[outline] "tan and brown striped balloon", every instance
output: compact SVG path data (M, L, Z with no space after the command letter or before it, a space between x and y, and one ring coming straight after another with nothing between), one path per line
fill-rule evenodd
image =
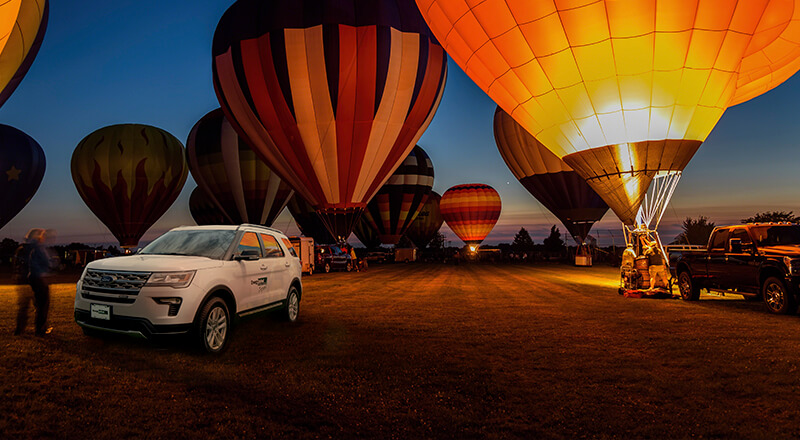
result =
M220 109L216 109L199 120L190 132L187 142L187 158L190 172L197 183L219 207L231 224L249 223L270 226L285 207L293 193L292 189L275 174L238 135Z

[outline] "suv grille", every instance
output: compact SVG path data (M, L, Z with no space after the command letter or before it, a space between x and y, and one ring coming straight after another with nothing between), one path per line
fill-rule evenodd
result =
M150 272L104 271L100 270L88 270L83 278L81 295L85 298L120 303L134 303L135 297L149 278L151 274Z

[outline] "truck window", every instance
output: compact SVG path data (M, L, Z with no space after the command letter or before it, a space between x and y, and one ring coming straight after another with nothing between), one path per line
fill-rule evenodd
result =
M729 229L718 229L712 237L711 244L709 250L718 251L723 251L726 249L726 245L729 233Z
M241 239L237 249L237 253L247 250L254 250L263 256L256 232L245 232Z
M742 245L749 245L753 243L749 236L746 229L736 229L730 233L729 239L737 238L740 239Z
M773 225L769 226L756 226L751 228L751 232L759 247L783 245L796 245L800 244L800 226L796 225Z
M261 238L263 243L265 252L264 256L267 258L279 258L284 256L284 253L277 241L274 237L268 234L261 234Z

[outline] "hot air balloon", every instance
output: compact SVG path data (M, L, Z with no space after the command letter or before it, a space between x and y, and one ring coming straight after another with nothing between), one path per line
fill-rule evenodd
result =
M428 245L440 228L444 221L440 211L440 204L441 196L437 193L432 191L416 217L406 231L405 236L409 238L418 248L423 248Z
M255 151L296 191L315 208L332 234L342 239L348 236L369 201L409 153L431 121L443 93L446 74L446 57L442 48L432 36L414 4L406 0L389 0L346 2L335 0L298 0L287 2L251 0L239 0L228 9L219 22L213 40L213 73L215 89L223 110Z
M474 251L477 247L490 232L498 220L501 210L501 200L496 190L489 185L477 183L457 185L450 188L443 194L439 205L442 217L452 231Z
M466 0L416 0L421 12L454 61L504 110L587 181L625 224L633 224L644 194L656 174L681 172L728 107L746 101L779 85L800 69L800 0L768 1L705 0L497 1L474 2Z
M416 216L432 190L434 177L433 165L429 157L421 147L415 146L409 155L381 188L368 204L363 214L362 219L372 225L378 233L379 240L384 244L391 245L396 245Z
M36 141L23 132L13 127L0 124L0 207L0 229L4 226L22 210L37 191L44 175L46 163L43 149Z
M0 40L0 94L0 107L9 98L21 81L31 66L41 46L47 26L49 11L49 0L17 0L5 2L0 8L0 35L4 35ZM6 28L10 21L11 26Z
M562 222L578 245L582 244L594 223L600 220L608 210L608 206L596 192L571 168L540 143L498 106L494 118L494 133L497 145L502 157L514 175L533 196Z
M216 109L208 113L196 123L189 135L187 142L187 160L191 174L197 183L221 209L230 224L250 223L271 226L295 192L273 172L268 167L237 134L220 109Z
M71 167L73 180L80 195L89 208L109 229L123 248L136 247L140 238L167 210L177 198L187 178L188 169L184 156L184 149L180 141L165 131L151 126L136 124L121 124L101 128L85 137L78 145L73 153Z
M356 225L353 232L358 239L367 249L371 250L376 249L381 246L382 243L377 230L374 225L362 216L360 220Z
M316 243L333 244L337 241L331 234L321 220L312 206L296 193L288 202L287 207L290 212L302 234L308 237L312 237Z
M202 188L196 187L190 195L189 202L189 206L190 212L193 218L198 225L208 225L231 224L226 215L222 212L214 201Z

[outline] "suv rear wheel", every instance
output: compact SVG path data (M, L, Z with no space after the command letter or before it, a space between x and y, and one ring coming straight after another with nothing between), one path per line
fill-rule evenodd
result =
M299 314L299 304L300 300L299 293L296 287L292 286L289 291L287 295L286 304L284 311L284 319L289 322L295 322Z
M762 287L762 296L769 312L777 314L790 314L795 312L796 308L795 302L793 296L787 289L783 281L776 277L768 277L765 281Z
M226 303L220 297L214 297L205 303L201 311L196 328L195 332L198 344L203 351L210 353L218 353L224 350L227 344L229 338L230 322L230 314Z

